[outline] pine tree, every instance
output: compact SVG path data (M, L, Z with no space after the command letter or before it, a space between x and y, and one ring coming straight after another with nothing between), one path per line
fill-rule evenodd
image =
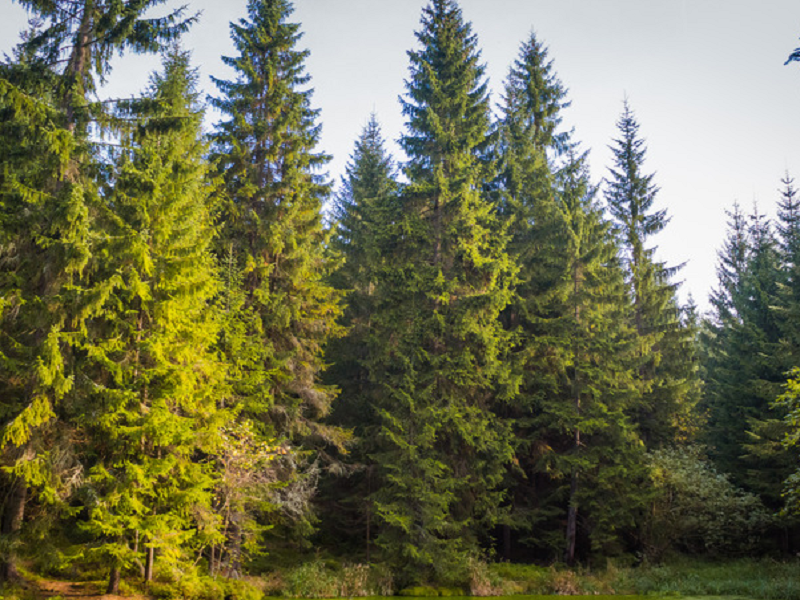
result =
M220 443L220 427L230 418L216 407L225 371L213 350L220 322L211 303L218 287L216 267L210 248L215 234L210 212L205 147L200 141L202 113L197 104L196 77L186 53L174 50L165 58L164 73L153 77L149 100L119 109L138 122L125 143L131 150L121 153L101 221L105 235L97 254L105 259L96 265L96 277L116 281L100 317L93 320L85 340L86 363L81 370L92 380L82 391L88 399L82 419L91 443L89 451L96 456L88 478L94 499L85 528L96 535L111 567L108 593L117 593L121 571L142 559L145 581L151 581L156 552L165 561L179 564L187 550L215 534L216 523L209 517L213 476L209 461L198 460L199 454L214 455Z
M643 173L646 150L645 142L639 135L639 125L626 99L618 124L620 135L611 148L614 156L614 166L610 168L605 194L609 209L619 226L632 305L630 318L639 339L639 374L641 398L635 417L642 436L648 445L656 446L687 437L686 426L692 421L694 406L698 399L698 381L691 357L693 332L686 329L681 321L681 309L676 298L677 285L669 281L678 268L669 268L655 260L655 247L647 247L651 237L664 229L668 222L665 209L653 210L658 188L654 183L654 174Z
M240 277L244 295L238 305L230 305L226 320L237 323L236 336L225 334L221 347L229 364L230 403L240 408L242 418L249 421L263 441L289 441L295 448L302 443L343 445L347 439L345 432L320 422L328 413L337 390L321 382L324 346L330 338L340 335L340 294L326 281L335 264L327 247L329 235L322 222L321 205L331 187L318 172L330 157L313 151L319 139L318 110L311 109L311 92L303 66L309 52L297 50L300 25L288 22L293 10L287 0L249 0L248 18L231 25L232 38L239 55L222 59L237 73L233 81L214 80L222 95L212 101L224 116L214 135L213 156L223 182L222 231L217 251L229 264L228 272ZM301 518L298 526L308 528L311 523Z
M402 109L408 121L401 143L409 159L404 168L409 182L398 201L400 210L383 243L383 263L376 286L376 305L369 365L371 382L379 386L380 447L375 454L383 485L375 496L377 514L383 524L378 542L403 583L428 579L452 580L470 553L476 552L478 537L496 522L501 495L497 489L511 453L507 429L489 410L510 385L503 357L508 343L497 318L508 302L514 269L505 250L505 234L497 219L496 207L480 191L491 175L487 152L490 121L487 93L475 37L457 5L450 0L435 0L423 10L418 49L409 52L410 74Z

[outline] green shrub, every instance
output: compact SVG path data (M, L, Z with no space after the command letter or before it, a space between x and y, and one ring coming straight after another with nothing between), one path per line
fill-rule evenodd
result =
M350 564L342 565L332 560L325 561L317 559L289 571L284 577L282 595L290 597L313 598L355 597L382 595L391 595L393 591L391 574L384 567L361 564Z
M652 482L656 495L652 502L642 529L642 539L647 559L660 560L671 551L676 550L700 555L745 556L752 554L770 520L770 516L757 496L742 491L721 474L704 458L700 449L696 447L656 450L649 457Z
M229 579L221 577L214 577L200 573L196 570L188 570L179 574L172 572L158 571L156 580L146 585L146 594L155 598L167 600L177 599L186 600L261 600L264 594L262 589L263 585L256 585L261 580L251 579Z
M490 576L500 580L507 595L516 594L551 594L552 586L553 569L532 565L505 563L497 563L489 565Z
M400 596L415 597L454 597L465 596L465 591L459 588L443 587L437 587L422 585L405 588L397 593Z
M434 597L438 596L438 592L436 588L431 586L414 586L403 589L398 592L398 596L417 597Z

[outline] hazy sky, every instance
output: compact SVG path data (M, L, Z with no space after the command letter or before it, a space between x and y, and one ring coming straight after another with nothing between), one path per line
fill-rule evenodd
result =
M461 0L462 10L477 34L492 89L498 92L522 41L533 31L549 46L556 72L568 89L572 105L565 113L565 124L575 127L576 137L590 150L594 178L602 179L610 162L609 146L625 93L636 113L649 149L646 169L654 171L661 190L657 201L673 219L658 239L658 257L670 264L688 262L680 276L685 282L682 295L690 292L705 309L709 290L715 283L716 251L725 236L725 212L737 199L749 212L755 200L768 215L773 213L781 178L787 170L800 176L800 63L783 66L788 53L800 44L800 1L785 0ZM329 173L338 181L356 138L371 112L375 110L396 155L400 152L394 143L403 128L398 100L408 71L406 51L414 47L423 0L296 0L293 20L306 32L301 44L312 52L306 66L315 89L314 105L322 109L323 136L319 148L333 155ZM245 15L245 0L184 0L204 14L185 41L201 71L206 92L214 92L207 75L230 76L218 57L232 53L227 24ZM103 96L128 96L142 90L156 61L129 56L118 61ZM18 4L0 0L0 51L9 52L28 18Z

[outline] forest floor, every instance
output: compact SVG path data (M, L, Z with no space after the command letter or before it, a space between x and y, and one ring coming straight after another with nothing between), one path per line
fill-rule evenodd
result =
M104 593L105 582L94 581L84 582L77 582L37 578L23 578L22 586L26 593L25 596L43 600L49 598L61 598L68 600L149 600L148 596L138 595L116 595ZM0 593L0 600L4 599Z

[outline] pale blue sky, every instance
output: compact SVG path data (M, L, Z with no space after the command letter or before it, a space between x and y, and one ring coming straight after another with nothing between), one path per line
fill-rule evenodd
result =
M637 114L649 148L648 170L655 171L661 191L657 202L673 217L666 231L658 237L659 257L671 264L689 261L681 274L685 293L690 291L703 308L715 279L716 251L724 238L725 210L737 199L748 211L756 199L763 211L772 214L781 176L788 170L800 178L800 63L783 66L784 59L800 42L800 3L793 0L461 0L464 17L474 24L492 88L499 90L520 45L533 29L549 47L558 75L569 89L572 106L566 113L566 122L591 152L592 172L600 180L611 160L608 148L625 93ZM376 111L390 142L401 134L403 123L398 101L408 69L406 51L415 46L414 30L418 27L423 0L296 0L294 19L306 33L301 44L312 51L306 66L316 90L313 103L322 110L323 135L320 148L334 156L329 173L338 181L356 138L371 111ZM218 57L232 52L227 23L244 15L245 0L187 0L192 8L204 11L201 20L185 41L202 73L206 92L214 92L207 75L229 76ZM104 96L128 96L142 89L155 62L127 56L117 62ZM10 0L0 0L0 51L9 52L26 22L24 10Z

